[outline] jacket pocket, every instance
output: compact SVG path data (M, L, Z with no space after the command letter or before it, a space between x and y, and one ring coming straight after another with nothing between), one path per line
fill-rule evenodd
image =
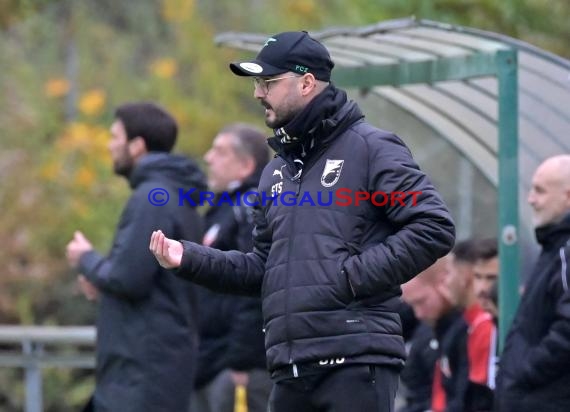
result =
M342 302L346 305L350 304L354 299L355 297L352 286L351 287L348 275L344 267L344 263L351 257L343 254L339 259L337 263L336 278L335 286Z
M339 269L339 274L346 282L352 300L356 299L356 294L352 284L350 282L350 278L349 274L344 267L344 263L349 259L355 256L359 255L363 252L363 248L359 244L355 242L345 242L344 244L346 249L348 252L349 256L344 259Z

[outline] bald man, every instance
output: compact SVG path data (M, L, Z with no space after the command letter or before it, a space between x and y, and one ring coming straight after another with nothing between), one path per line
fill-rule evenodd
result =
M528 200L533 210L533 220L537 240L543 249L525 286L525 290L509 332L500 362L497 393L498 410L502 412L528 412L532 411L555 412L570 410L570 210L570 155L560 155L548 159L540 165L534 174Z

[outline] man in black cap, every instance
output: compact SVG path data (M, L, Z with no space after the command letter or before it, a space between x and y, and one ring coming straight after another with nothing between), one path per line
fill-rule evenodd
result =
M400 318L396 312L401 292L400 286L449 252L454 242L454 226L447 208L425 174L421 172L404 143L392 133L378 129L366 122L358 106L330 82L333 63L326 48L304 32L286 32L268 38L255 60L229 65L236 75L253 77L255 87L254 95L265 108L265 123L275 132L268 142L278 155L266 167L260 180L258 201L254 208L254 248L252 253L224 252L186 241L179 242L165 237L160 230L152 234L150 248L163 267L178 268L177 275L214 289L234 293L262 294L267 363L275 383L270 400L272 412L297 411L393 411L399 371L403 366L405 355ZM383 204L380 192L390 194L416 192L417 198Z

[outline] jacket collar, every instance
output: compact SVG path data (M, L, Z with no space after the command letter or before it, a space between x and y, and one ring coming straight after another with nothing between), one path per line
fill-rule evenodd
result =
M317 96L284 127L274 130L275 136L268 139L268 143L280 156L287 155L297 158L304 158L317 149L328 144L354 122L364 117L355 102L347 100L347 93L331 84Z
M545 249L558 248L565 244L570 238L570 212L560 222L540 227L535 229L535 235L538 242Z

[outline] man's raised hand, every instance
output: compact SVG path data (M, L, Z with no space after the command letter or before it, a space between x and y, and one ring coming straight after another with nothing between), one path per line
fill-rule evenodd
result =
M183 249L183 245L179 242L168 238L159 230L152 232L149 249L163 268L169 269L178 268L181 264Z

